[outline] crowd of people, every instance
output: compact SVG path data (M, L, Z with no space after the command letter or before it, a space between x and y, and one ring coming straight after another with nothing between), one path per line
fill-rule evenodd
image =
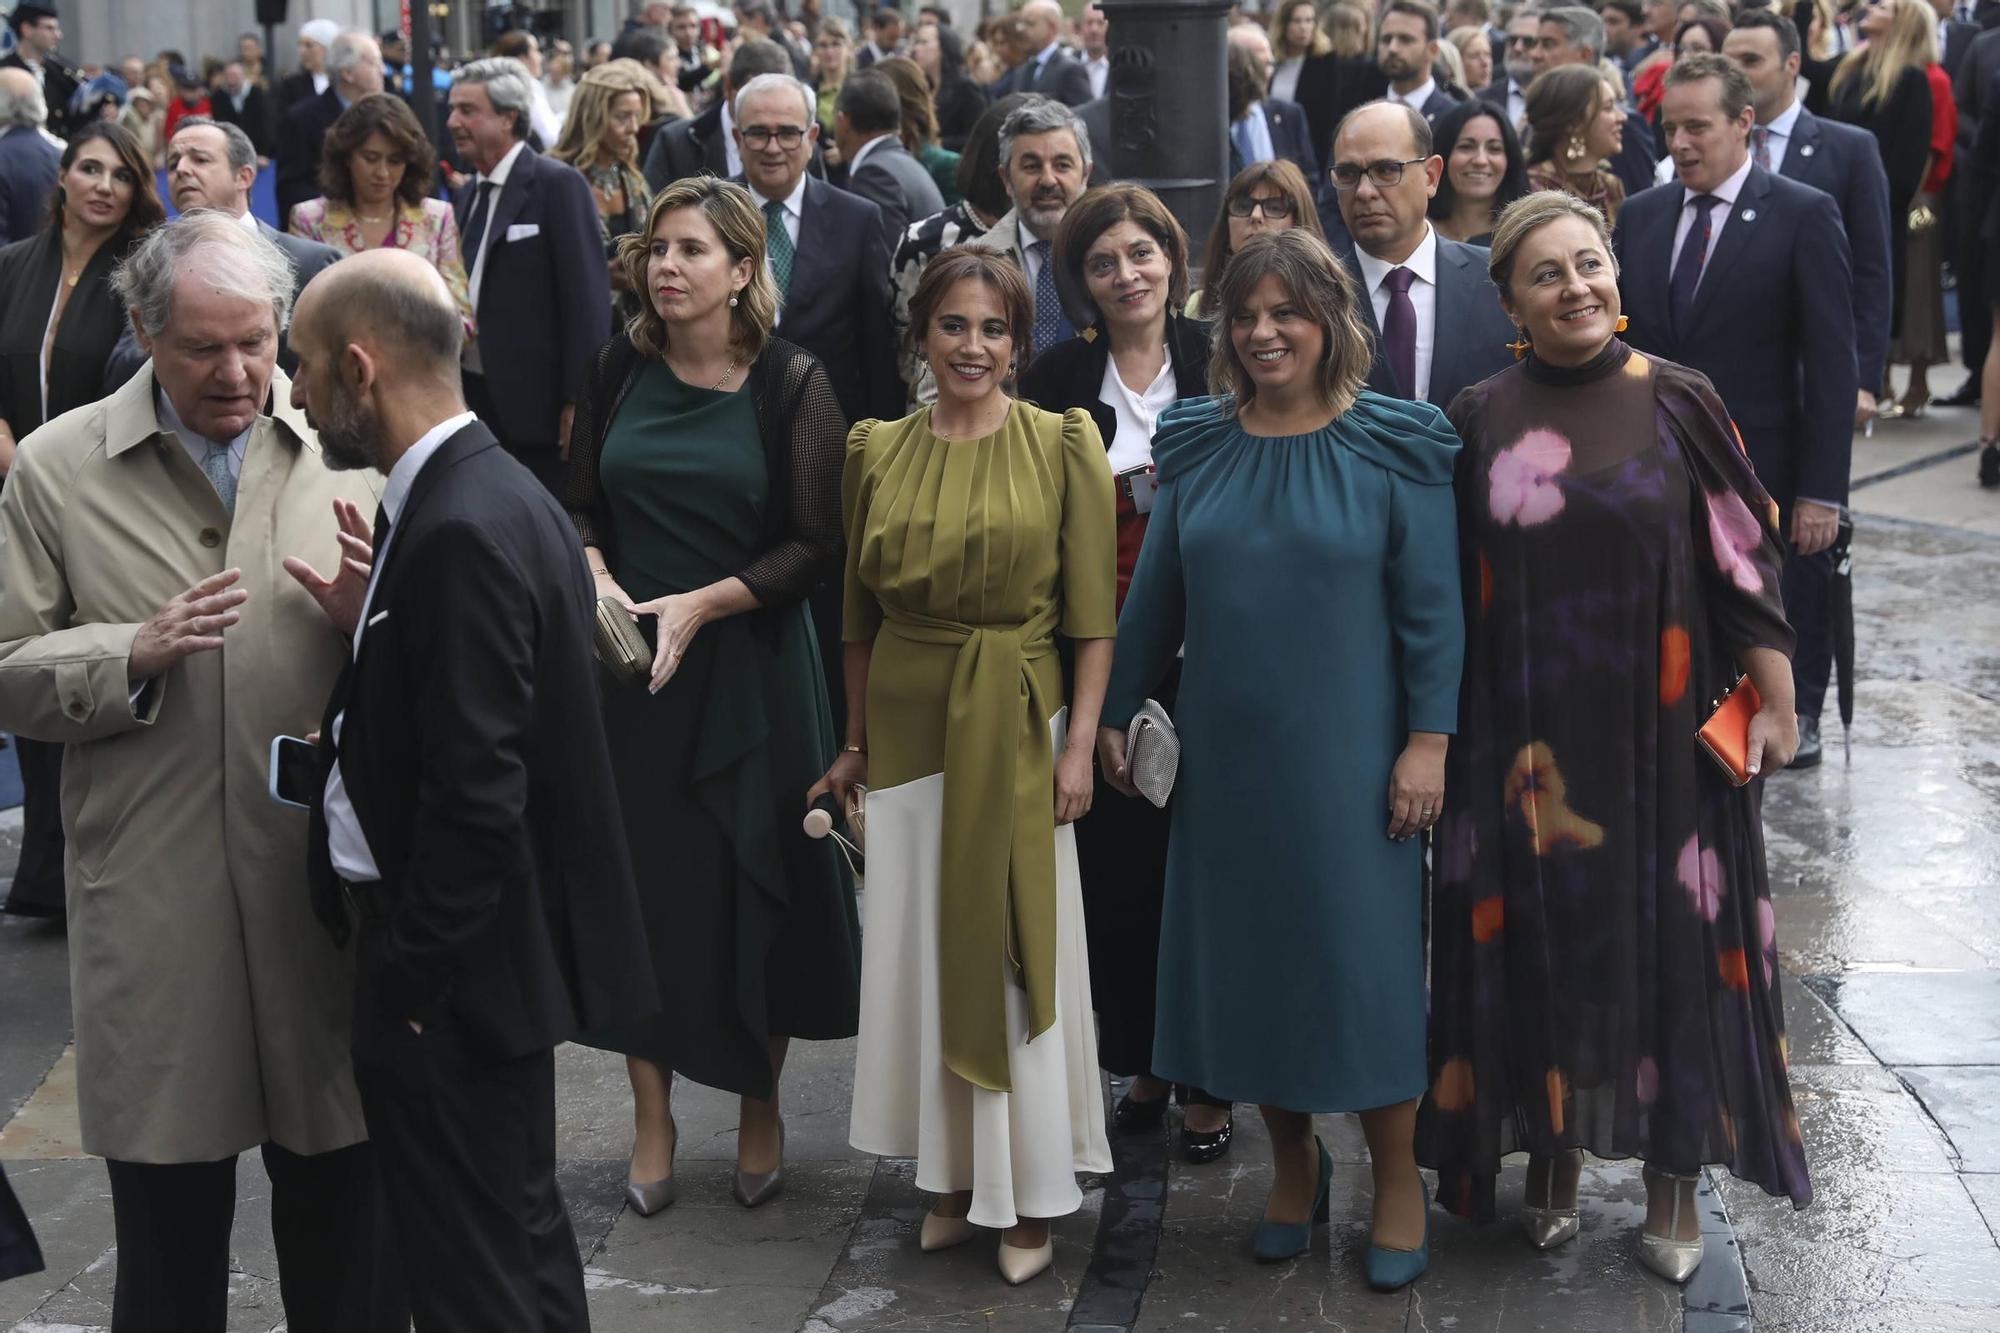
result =
M782 1079L791 1042L858 1037L851 1142L916 1162L926 1252L996 1230L1005 1280L1033 1279L1116 1134L1158 1133L1178 1100L1180 1152L1197 1165L1229 1153L1237 1104L1259 1108L1276 1172L1251 1248L1265 1262L1308 1251L1332 1174L1313 1116L1358 1112L1375 1174L1367 1282L1393 1291L1428 1267L1431 1204L1490 1218L1503 1158L1528 1154L1527 1239L1545 1251L1575 1237L1584 1154L1646 1164L1641 1262L1677 1282L1703 1258L1693 1182L1715 1165L1803 1208L1813 1194L1790 1088L1759 783L1817 759L1854 431L1925 410L1954 292L1970 376L1946 401L1982 404L1980 482L2000 486L1999 284L1980 263L2000 185L2000 4L1871 0L1847 10L1608 0L1599 8L1299 1L1228 21L1225 188L1204 244L1108 160L1112 37L1103 12L1034 0L965 34L937 7L842 21L742 0L728 25L661 3L582 53L512 30L474 60L437 59L435 123L414 110L408 50L315 19L282 78L252 38L224 65L69 66L49 10L18 4L0 114L0 701L28 798L12 912L68 915L83 1144L108 1160L119 1246L115 1329L221 1327L237 1153L263 1150L289 1320L309 1329L587 1327L581 1269L554 1173L554 1046L574 1039L626 1057L635 1125L625 1201L644 1217L676 1202L676 1075L740 1097L734 1199L757 1209L786 1186ZM273 738L310 738L304 790L281 792ZM1713 757L1696 735L1733 693L1737 748ZM278 226L252 210L264 169L275 168ZM1100 1071L1130 1080L1107 1115Z

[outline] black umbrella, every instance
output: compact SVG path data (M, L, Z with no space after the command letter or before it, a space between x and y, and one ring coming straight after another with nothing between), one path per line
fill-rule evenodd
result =
M1853 527L1851 517L1843 513L1831 552L1833 566L1830 582L1828 607L1833 643L1834 663L1837 673L1837 704L1843 727L1843 747L1845 760L1851 764L1851 727L1854 710L1855 631L1852 586L1852 545Z

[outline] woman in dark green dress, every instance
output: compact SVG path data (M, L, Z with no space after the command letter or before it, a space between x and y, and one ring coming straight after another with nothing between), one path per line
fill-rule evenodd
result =
M741 1094L736 1199L753 1208L781 1190L783 1134L776 1088L790 1038L841 1039L857 1032L859 940L852 881L833 844L805 838L800 796L833 760L835 739L805 596L840 563L840 480L846 425L822 366L808 352L770 337L778 299L766 267L763 215L741 187L704 177L678 183L654 200L643 232L627 240L619 257L645 308L599 355L577 408L565 495L602 595L617 599L651 636L655 657L646 683L604 677L604 709L663 1007L650 1021L585 1036L587 1043L626 1054L635 1097L635 1143L626 1198L644 1216L673 1201L672 1073Z

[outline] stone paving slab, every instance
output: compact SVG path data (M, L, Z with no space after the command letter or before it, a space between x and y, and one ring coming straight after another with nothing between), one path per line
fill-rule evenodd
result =
M1989 1066L1950 1066L1942 1067L1900 1067L1894 1071L1906 1082L1950 1141L1961 1171L1972 1173L2000 1173L2000 1068Z
M2000 1065L2000 970L1924 972L1862 972L1836 977L1816 977L1810 983L1867 1045L1876 1058L1889 1066Z

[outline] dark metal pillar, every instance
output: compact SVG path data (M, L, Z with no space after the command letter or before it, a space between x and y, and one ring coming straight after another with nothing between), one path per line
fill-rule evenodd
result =
M409 30L406 43L411 79L410 106L418 121L435 141L449 142L448 136L441 135L442 119L436 106L431 49L433 16L430 8L431 0L408 0Z
M1108 82L1111 145L1093 150L1105 157L1110 176L1142 184L1157 194L1187 230L1194 255L1199 257L1217 214L1228 176L1226 41L1227 0L1099 0L1109 21L1110 75Z

